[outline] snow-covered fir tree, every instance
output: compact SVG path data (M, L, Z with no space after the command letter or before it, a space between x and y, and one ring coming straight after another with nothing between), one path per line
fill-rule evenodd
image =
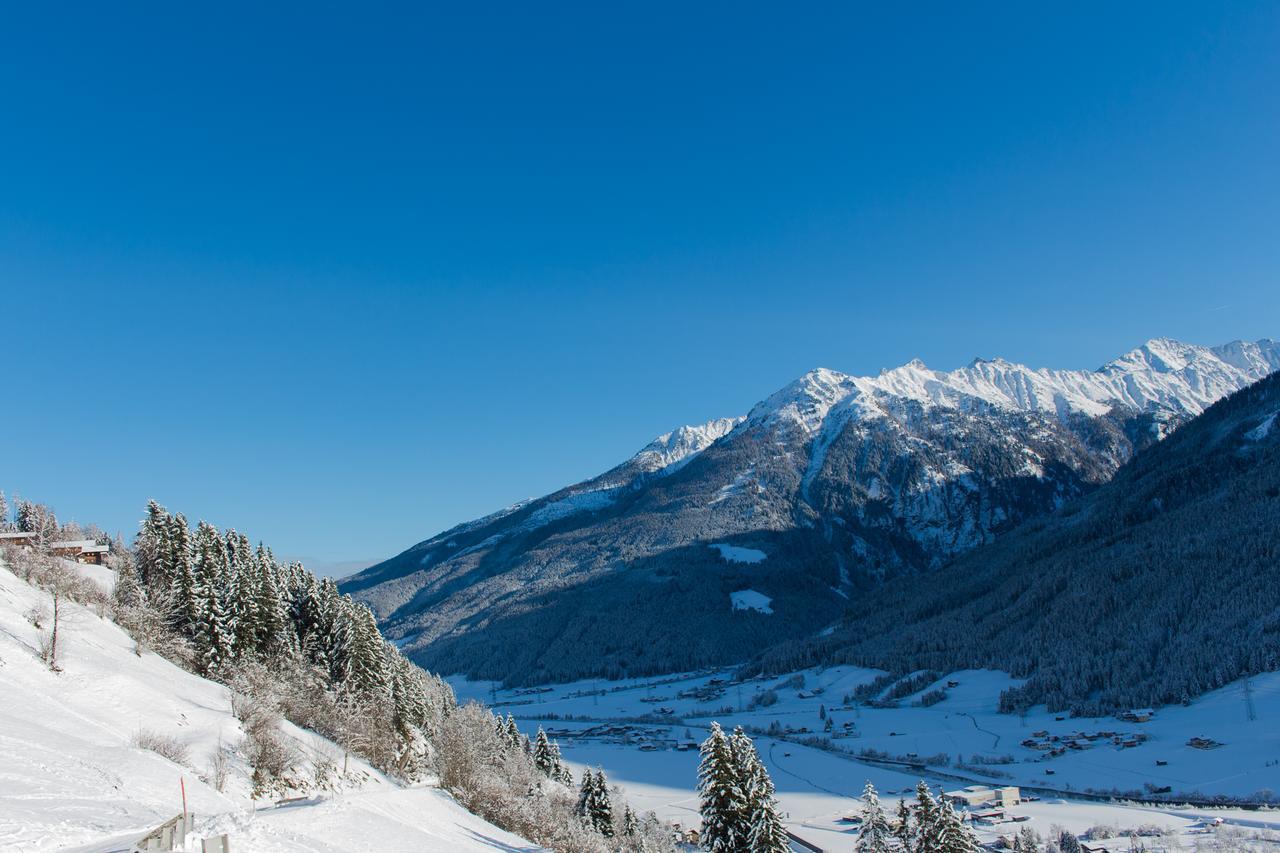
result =
M917 853L942 853L942 831L939 806L927 784L922 779L916 786L916 801L912 808L912 819L915 829L915 834L913 850Z
M712 722L708 738L701 745L701 758L698 773L698 789L702 822L701 842L704 848L715 853L736 853L747 848L748 839L744 816L746 799L729 739L717 722Z
M1061 853L1082 853L1082 847L1077 837L1073 834L1066 831L1060 833L1058 840L1058 847Z
M1034 829L1029 826L1023 826L1019 833L1014 837L1012 850L1016 853L1040 853L1041 847L1041 841L1039 836Z
M557 742L551 741L550 745L551 761L552 767L551 778L567 786L572 787L573 783L572 773L564 762Z
M865 785L862 797L861 823L854 849L858 853L884 853L892 848L894 841L892 828L881 806L877 791L869 780Z
M976 853L979 848L978 840L969 827L964 824L960 815L951 804L944 799L938 806L936 823L938 838L938 849L944 853Z
M593 784L586 808L587 819L592 828L606 838L614 837L613 812L611 797L606 777L601 769L597 768L593 778Z
M621 824L622 828L622 836L629 839L634 838L637 834L639 827L639 821L635 813L630 804L625 804L624 806Z
M916 832L910 809L905 798L898 801L895 814L895 818L892 824L892 832L899 848L904 851L910 851L915 848L916 838Z
M732 752L738 767L738 773L745 799L744 814L747 841L750 849L755 853L784 853L790 849L790 843L777 811L777 805L773 783L751 740L738 726L730 739Z
M543 728L539 726L534 740L533 759L535 765L545 776L552 777L556 769L551 750L551 745Z

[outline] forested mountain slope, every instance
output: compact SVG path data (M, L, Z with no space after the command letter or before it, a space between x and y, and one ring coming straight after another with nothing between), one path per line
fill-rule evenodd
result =
M759 403L745 416L677 430L599 477L440 534L342 583L341 589L370 606L382 627L413 660L438 671L532 683L594 675L634 675L740 661L754 649L813 636L885 579L931 570L1027 520L1039 517L1104 484L1125 461L1219 399L1280 367L1280 344L1268 340L1204 347L1158 338L1093 371L1033 369L996 358L944 373L915 362L869 377L854 377L823 369L812 371ZM765 607L734 610L732 593L746 591Z
M1046 701L1052 710L1070 707L1083 712L1177 702L1221 686L1244 675L1280 668L1280 374L1275 374L1219 402L1164 441L1140 453L1105 486L1049 517L1034 521L958 559L931 577L893 581L863 599L842 626L827 638L774 648L760 660L765 668L782 670L824 662L854 662L900 670L993 667L1031 678L1024 687L1002 697L1006 710Z

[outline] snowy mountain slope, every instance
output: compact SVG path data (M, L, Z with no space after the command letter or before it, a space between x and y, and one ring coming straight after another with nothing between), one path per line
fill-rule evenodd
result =
M950 668L961 662L980 661L1030 679L1005 699L1010 709L1041 703L1087 713L1181 702L1239 678L1280 668L1280 563L1280 432L1271 430L1280 406L1280 376L1278 372L1218 402L1164 441L1141 452L1106 485L1056 514L1027 524L984 547L956 558L940 581L923 587L899 578L870 593L858 609L826 636L768 650L762 664L765 669L850 661L901 671Z
M27 615L42 609L48 626L49 596L0 566L0 801L0 852L65 849L116 850L181 811L180 780L184 780L189 807L198 817L198 833L230 832L237 850L251 851L462 850L534 850L533 846L471 815L437 789L401 788L363 762L351 758L348 790L288 808L252 807L246 766L233 755L228 781L221 793L208 783L211 756L219 747L233 747L243 735L224 687L181 670L153 653L135 654L133 640L115 624L80 605L64 604L59 641L60 674L51 672L38 656L38 631ZM140 730L178 738L190 752L187 766L131 745ZM283 722L282 727L309 760L322 753L342 761L340 749L316 735Z
M763 400L744 417L675 431L599 477L440 535L345 581L342 588L371 605L388 634L405 641L405 651L433 669L528 681L691 668L741 657L743 648L806 636L834 620L869 582L935 567L1029 518L1039 517L1107 481L1126 460L1217 400L1280 367L1280 344L1269 340L1203 347L1157 338L1094 371L1034 369L1000 360L979 360L953 371L933 371L918 361L866 378L820 369L810 372ZM730 593L751 588L774 600L773 614L733 612ZM708 543L754 548L769 557L751 565L724 560ZM648 641L631 639L642 628Z

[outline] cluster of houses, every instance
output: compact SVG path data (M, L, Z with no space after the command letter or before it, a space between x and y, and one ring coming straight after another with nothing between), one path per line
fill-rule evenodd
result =
M672 735L670 728L654 727L623 723L607 723L581 729L551 728L546 730L547 737L557 740L592 740L625 745L636 745L642 751L653 751L673 749L677 751L697 751L700 747L700 742L687 738L677 738Z
M1032 736L1021 741L1021 745L1029 749L1046 752L1049 758L1059 757L1069 750L1081 751L1090 748L1100 741L1108 741L1121 749L1137 747L1149 739L1148 735L1141 733L1128 733L1102 730L1089 732L1075 732L1064 735L1052 735L1046 730L1032 732Z
M725 693L725 688L721 679L713 679L706 685L687 689L679 692L676 698L685 699L692 699L703 702L709 702L721 698Z
M1148 708L1139 708L1122 712L1116 715L1117 719L1125 722L1136 723L1143 723L1147 722L1153 718L1155 714L1154 709Z
M95 540L90 539L58 541L41 544L39 533L20 531L12 532L0 532L0 545L4 545L34 549L41 547L49 554L82 563L99 565L104 563L110 546L98 544Z

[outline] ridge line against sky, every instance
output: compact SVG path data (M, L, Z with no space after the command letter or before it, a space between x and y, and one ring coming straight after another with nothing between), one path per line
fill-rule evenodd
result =
M937 4L908 15L844 4L783 13L774 7L446 7L374 4L355 11L227 6L214 10L134 6L12 9L0 38L1 105L11 132L0 135L0 329L14 387L0 422L0 488L52 503L65 516L130 533L147 498L265 540L279 552L339 562L389 555L454 524L599 473L673 427L738 413L816 365L869 376L915 357L939 369L991 356L1035 366L1094 368L1155 336L1206 344L1278 336L1280 269L1280 6L1245 2L1224 9L1165 4L1032 9L1004 3L976 11Z

